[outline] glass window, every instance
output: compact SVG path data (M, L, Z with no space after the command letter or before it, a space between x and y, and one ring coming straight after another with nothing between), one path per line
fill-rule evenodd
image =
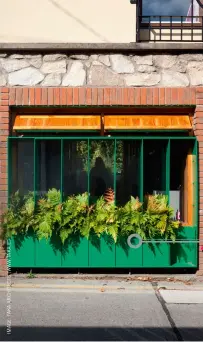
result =
M99 197L104 195L108 188L114 189L114 167L115 145L115 141L109 140L91 140L90 143L90 198L90 202L95 202Z
M55 188L60 191L61 187L61 140L41 140L37 142L37 156L36 160L37 166L37 193L37 197L41 197L47 193L49 189Z
M89 203L94 203L100 196L104 196L109 188L115 191L117 205L123 205L129 200L130 196L137 197L142 201L144 196L148 195L163 194L169 195L170 203L174 210L174 219L178 219L188 226L194 225L194 216L196 216L195 186L197 162L195 140L187 139L148 138L138 139L109 139L104 137L104 139L95 139L91 138L82 140L72 139L42 139L34 141L34 139L10 139L9 169L10 181L9 195L17 191L23 196L29 192L35 191L36 198L43 196L47 193L49 189L55 188L62 191L64 197L89 192Z
M199 16L200 14L200 9L199 5L196 0L142 0L142 15L145 16L157 16L157 18L152 19L155 21L159 21L158 15L159 16L182 16L186 17L182 21L191 22L191 20L190 16ZM180 18L173 18L173 21L180 21ZM165 18L165 21L169 21L169 18ZM198 21L198 17L195 21L193 22ZM192 12L192 6L193 8L193 15ZM162 20L163 22L163 17Z
M63 145L64 160L63 183L64 196L81 194L88 191L88 140L81 141L73 140L74 141L68 140L64 140Z
M191 8L191 0L142 0L142 6L143 6L142 10L142 14L147 16L151 15L155 15L178 16L183 16L192 15L190 14ZM194 7L200 8L199 7L199 6L195 0L194 2Z
M30 191L34 191L34 144L33 140L28 139L24 140L11 140L12 153L11 154L11 169L10 167L11 180L10 195L17 191L19 191L20 195L24 196Z
M174 218L182 221L191 226L193 222L193 215L194 193L194 183L195 171L194 173L195 156L193 155L194 143L189 141L171 140L170 167L170 203L174 210Z
M117 140L116 157L116 204L123 204L130 200L131 196L140 198L140 151L141 141L129 140Z
M166 194L166 141L162 140L144 140L144 162L143 160L144 167L144 195L162 194Z

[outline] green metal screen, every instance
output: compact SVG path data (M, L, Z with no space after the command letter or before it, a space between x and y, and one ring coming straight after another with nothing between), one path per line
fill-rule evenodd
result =
M193 194L192 209L193 220L192 224L184 227L183 232L177 237L183 242L171 244L166 241L157 245L153 242L153 249L146 242L138 249L124 249L118 244L108 245L102 235L98 248L90 241L81 237L76 249L68 240L64 246L61 242L55 250L51 241L42 240L38 241L33 234L23 237L20 249L14 238L11 239L12 258L11 263L12 267L37 267L41 268L54 267L96 268L101 267L148 267L191 268L197 267L197 245L195 241L198 237L198 177L197 142L194 137L156 136L121 136L97 137L89 136L57 137L53 136L45 137L8 137L8 199L17 189L23 197L31 190L34 194L35 202L51 188L60 190L62 202L67 196L88 192L89 204L94 203L109 187L114 190L116 205L125 204L131 196L138 196L142 202L146 194L162 193L168 195L171 206L175 209L174 220L179 213L181 221L187 222L187 212L186 208L189 203L185 191L184 175L187 155L190 154L192 165L193 180L192 189Z

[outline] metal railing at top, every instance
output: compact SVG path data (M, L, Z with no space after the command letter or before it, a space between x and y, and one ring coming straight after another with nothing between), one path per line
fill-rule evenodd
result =
M203 16L157 16L137 16L137 42L149 41L154 42L154 41L189 42L199 42L203 41Z

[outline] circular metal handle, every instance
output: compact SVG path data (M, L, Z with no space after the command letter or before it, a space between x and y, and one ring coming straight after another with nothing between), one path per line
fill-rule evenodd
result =
M132 234L128 237L127 242L130 248L137 249L140 247L141 247L142 243L142 239L139 234ZM139 241L139 243L135 245L132 244L131 241L132 238L137 238Z

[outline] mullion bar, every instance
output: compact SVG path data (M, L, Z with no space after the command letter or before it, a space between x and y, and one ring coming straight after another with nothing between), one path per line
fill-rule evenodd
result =
M170 16L170 39L172 42L172 16Z
M87 160L88 158L87 162L88 160L87 167L87 174L88 178L87 180L87 184L88 190L87 188L88 192L88 207L90 204L90 139L88 139L88 153Z
M180 27L181 35L181 39L180 39L182 42L183 38L183 16L181 16L181 29Z
M63 187L64 183L63 185L64 181L64 141L65 140L61 139L61 160L60 158L61 174L60 186L61 198L61 202L63 202L63 191L64 193Z
M194 145L193 152L194 157L195 157L193 161L194 164L193 169L195 177L194 182L193 188L194 194L194 208L193 206L194 224L197 228L198 226L198 221L199 203L199 190L198 175L199 171L198 154L198 141L196 140ZM196 231L196 239L198 236L198 231Z
M34 171L33 175L34 179L34 202L36 206L36 195L37 179L37 164L36 159L37 155L36 157L37 151L37 143L35 138L34 141Z
M170 139L168 139L166 149L166 194L168 198L168 202L170 205Z
M116 164L117 158L117 142L118 141L114 140L114 201L116 205L116 179L117 165L116 166L117 162Z
M143 202L144 196L143 192L144 192L143 186L144 174L144 141L143 138L141 142L140 153L140 201Z
M8 185L7 202L8 206L10 202L11 187L12 177L11 157L12 158L11 142L8 136L7 141L7 171L8 181Z
M160 37L159 41L163 40L161 39L162 37L162 25L161 16L159 16L159 25L160 25L159 29L160 33L160 36L159 39Z

